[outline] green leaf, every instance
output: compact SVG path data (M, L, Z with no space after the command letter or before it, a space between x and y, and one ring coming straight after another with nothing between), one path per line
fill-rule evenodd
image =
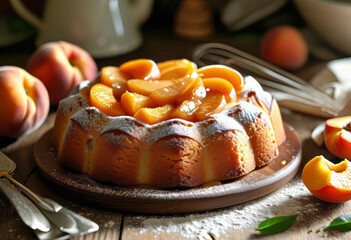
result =
M295 222L298 215L296 214L297 215L283 216L282 216L271 218L261 222L256 230L261 232L261 234L266 235L268 235L280 233L285 231L291 227L294 223Z
M346 214L348 215L342 215L333 220L328 227L324 228L323 231L328 231L332 229L337 229L341 232L347 232L351 230L351 214Z

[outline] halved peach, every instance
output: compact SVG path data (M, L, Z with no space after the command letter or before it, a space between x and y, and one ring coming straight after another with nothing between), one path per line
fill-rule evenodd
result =
M225 79L221 78L203 78L202 80L205 88L208 93L210 94L215 93L219 93L225 95L226 99L226 100L228 103L236 100L236 94L235 90L233 86L230 82Z
M146 80L132 79L127 82L127 87L128 91L137 93L143 95L147 96L154 91L156 91L158 89L170 86L177 82L179 82L179 80L161 80L163 81L155 80Z
M226 108L226 103L225 96L221 94L211 94L213 95L208 95L203 99L201 104L196 112L196 116L198 121L204 120L208 118L214 114L221 112Z
M322 156L317 156L308 162L305 166L302 173L302 178L303 182L308 189L313 194L317 197L325 201L332 202L344 202L351 199L351 162L345 159L345 160L337 164L334 164L326 159Z
M127 92L125 92L121 97L121 105L128 115L132 116L140 109L146 107L155 107L155 105L150 98L150 97L135 93Z
M227 66L223 65L208 65L197 70L197 72L201 78L222 78L228 80L234 87L236 92L239 92L244 86L245 82L241 74L236 70Z
M206 92L202 79L199 77L194 80L195 81L190 82L186 88L180 93L176 100L177 103L179 104L186 100L198 101L206 97Z
M137 60L132 60L124 63L120 65L119 70L124 74L128 75L130 80L131 79L141 79L145 80L154 79L158 79L160 75L160 72L156 64L153 60L147 59L135 59Z
M124 74L119 71L118 67L111 66L107 66L102 68L100 78L100 82L105 85L113 88L113 92L116 98L119 98L126 90L127 78Z
M351 116L346 116L342 117L332 118L326 121L324 134L325 144L329 151L339 158L346 158L351 159Z
M154 91L149 95L153 102L160 106L162 106L168 104L174 104L179 95L193 80L189 78L183 78L185 79L181 79L172 85L167 87L161 88Z
M193 122L197 121L196 120L196 110L197 110L199 106L199 102L190 100L186 100L176 107L172 114L172 118L178 118Z
M90 101L91 105L99 109L107 115L112 116L116 116L125 115L125 112L122 107L120 103L116 99L113 94L113 90L112 88L100 83L96 83L90 90Z
M154 124L158 123L165 120L169 119L172 112L174 108L172 105L168 104L163 106L154 108L142 108L136 112L134 116L133 117L151 125Z

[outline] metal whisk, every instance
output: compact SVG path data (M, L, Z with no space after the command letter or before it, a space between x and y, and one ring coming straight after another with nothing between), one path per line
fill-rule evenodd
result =
M233 67L245 75L250 75L256 78L261 85L276 98L280 105L291 109L297 111L325 118L334 117L343 109L343 106L338 102L325 93L315 88L310 84L302 79L260 59L237 49L224 44L216 43L206 43L196 48L193 53L193 59L199 66L203 66L211 64L222 64Z

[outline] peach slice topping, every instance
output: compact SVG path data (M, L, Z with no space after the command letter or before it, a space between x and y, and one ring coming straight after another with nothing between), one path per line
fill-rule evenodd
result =
M190 61L186 59L176 59L174 60L169 60L157 63L157 65L161 73L170 68L178 66L188 66L190 63L192 66L191 68L195 70L197 69L197 65L193 62Z
M195 122L196 120L196 114L195 116L196 111L199 107L199 102L192 101L190 100L185 100L187 101L183 101L180 105L179 104L173 112L172 115L173 118L178 118L183 119L189 121Z
M132 116L140 109L146 107L156 107L155 105L149 97L137 93L125 92L121 97L121 104L123 108L124 108L128 115Z
M191 77L195 78L198 76L195 72L197 68L195 64L194 63L187 60L170 60L172 61L167 61L158 65L160 69L161 75L160 74L160 79L176 79L186 77Z
M154 91L158 90L158 89L167 87L172 85L175 83L179 82L179 80L160 80L162 81L154 80L146 80L132 79L127 82L127 87L128 91L133 92L147 96L151 94Z
M168 104L174 104L179 95L193 80L194 79L189 78L185 78L181 80L170 86L158 89L154 91L149 95L152 100L158 105L160 106Z
M235 90L233 86L230 82L225 79L221 78L204 78L203 81L204 86L208 94L217 93L219 93L225 95L226 99L227 102L231 102L235 100L236 100L236 94Z
M199 77L194 80L195 81L190 82L186 88L181 92L176 100L176 101L178 104L184 102L182 101L188 100L197 101L203 99L206 95L206 93L203 81L201 81L203 80Z
M243 77L235 70L226 66L218 65L212 65L198 69L195 63L184 59L166 61L157 64L153 61L148 59L138 59L124 63L118 67L108 66L101 69L100 83L88 87L86 93L82 94L90 99L91 105L95 106L107 115L114 116L125 115L125 113L149 124L153 124L171 118L179 118L193 122L207 119L212 115L236 104L236 92L240 91L243 87L244 83Z
M244 86L244 80L241 74L237 71L236 70L226 66L222 65L210 65L201 68L197 70L197 72L201 78L222 78L227 80L232 84L235 89L236 92L239 92Z
M155 62L151 60L147 59L135 59L137 60L132 60L124 63L120 65L119 69L122 73L127 75L131 77L129 79L133 78L134 79L141 79L145 80L154 79L159 79L160 73L160 72Z
M124 74L120 72L118 68L113 66L106 66L108 67L103 67L101 71L100 82L105 85L113 88L113 92L116 98L119 98L126 90L127 78Z
M169 119L172 112L174 108L171 104L168 104L163 106L154 108L142 108L136 112L134 116L133 117L142 121L149 124L155 124L163 121Z
M201 104L196 112L196 116L198 121L204 120L208 118L212 115L220 112L224 110L226 106L226 103L225 96L221 94L213 94L209 95L208 95L203 99Z
M112 116L116 116L125 115L125 112L121 105L116 99L113 94L113 90L112 88L100 83L96 83L90 90L90 101L91 105L99 109L107 115Z

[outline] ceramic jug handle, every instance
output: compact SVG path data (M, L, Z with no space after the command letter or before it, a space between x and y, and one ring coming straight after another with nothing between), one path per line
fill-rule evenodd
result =
M137 24L138 26L142 25L150 16L150 15L152 11L154 0L133 0L135 1L131 1L132 13L135 20L136 18Z
M27 8L21 1L22 0L10 0L10 2L15 11L24 19L30 23L32 25L38 29L41 29L42 25L43 25L42 21Z

